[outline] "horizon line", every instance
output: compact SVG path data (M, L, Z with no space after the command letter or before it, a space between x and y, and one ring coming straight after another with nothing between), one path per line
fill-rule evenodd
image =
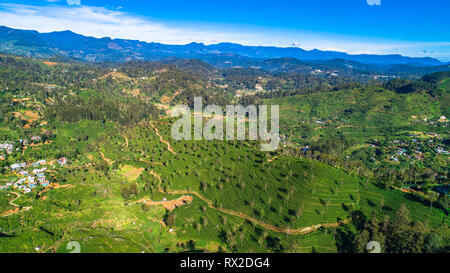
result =
M174 44L136 39L128 38L121 38L110 36L103 36L85 35L74 31L70 29L50 31L40 31L36 29L32 29L16 28L12 27L2 24L0 27L2 27L14 30L28 31L32 31L36 32L40 34L46 34L68 32L85 37L89 38L98 39L104 39L130 41L137 41L141 43L152 44L158 44L170 46L185 46L195 44L206 46L225 44L240 45L238 46L249 47L276 48L281 49L297 49L302 50L308 52L316 51L325 52L346 54L350 56L398 56L406 58L417 59L431 59L439 61L443 65L450 64L450 61L446 61L439 58L427 56L415 56L407 55L399 53L387 53L383 54L371 53L352 53L343 51L329 50L322 50L317 48L309 49L305 49L300 46L296 46L288 45L284 46L280 45L263 45L253 44L253 45L230 41L212 42L211 43L205 42L200 42L194 41L186 43L178 44ZM296 59L301 61L303 60L295 57L280 57L276 58L265 58L270 59L289 58ZM328 60L338 60L343 58L334 58Z

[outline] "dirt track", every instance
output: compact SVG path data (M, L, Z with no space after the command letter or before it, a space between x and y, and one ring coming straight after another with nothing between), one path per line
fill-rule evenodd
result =
M155 125L154 127L153 121L150 121L149 123L153 128L158 136L159 136L160 140L160 141L168 146L168 151L175 155L177 155L176 151L175 153L170 143L169 142L164 140L164 139L159 132L158 128Z
M197 192L193 191L177 190L165 192L161 187L162 180L159 174L153 171L148 172L159 180L158 189L161 193L178 194L191 194L195 195L208 204L209 207L224 213L239 217L250 221L253 223L275 232L288 234L291 235L302 235L310 233L318 230L323 227L337 227L344 224L348 223L351 219L348 219L338 223L327 223L314 225L307 227L300 228L294 229L277 227L267 223L248 215L244 213L231 210L214 206L213 202L209 200Z
M193 201L193 197L188 195L184 195L179 198L174 200L162 201L154 201L147 199L142 199L138 201L130 203L132 204L139 203L145 203L146 205L155 206L160 205L167 209L167 210L171 211L178 207L180 207L184 205L189 204Z
M109 166L110 166L115 162L110 159L105 157L104 153L100 151L99 152L103 160L107 162Z
M181 190L168 191L166 192L161 188L162 180L159 174L152 170L153 171L148 172L159 180L158 187L158 191L162 193L175 194L189 195L190 194L195 195L208 204L209 207L218 211L238 217L251 221L253 223L275 232L288 234L291 235L302 235L310 233L319 229L323 227L337 227L344 224L348 223L351 219L348 219L338 223L329 223L319 224L301 228L294 229L288 228L277 227L262 221L246 214L242 212L235 211L215 206L211 200L209 200L197 192L193 191ZM160 134L158 129L154 126L152 121L150 121L150 125L155 129L156 133L160 138L160 141L168 146L169 151L176 155L171 146L169 142L165 141ZM277 157L268 160L270 162L276 159Z
M277 159L279 157L277 156L274 157L270 159L268 159L268 161L269 163Z
M124 135L123 136L125 140L125 144L127 148L129 146L129 142L127 137L128 136Z
M15 209L11 211L8 211L3 214L1 214L1 217L5 217L10 216L17 213L25 211L27 211L32 208L31 206L27 207L23 207L22 209L19 208L21 207L13 203L13 202L17 200L22 196L18 193L14 192L12 192L13 195L14 193L17 197L9 202L9 204L15 207Z

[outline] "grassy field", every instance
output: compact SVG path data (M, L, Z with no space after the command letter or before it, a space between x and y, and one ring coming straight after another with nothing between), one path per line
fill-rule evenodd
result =
M31 210L0 219L1 230L8 236L0 239L0 252L36 252L36 246L42 252L68 252L67 243L71 241L80 242L83 252L117 252L234 251L255 252L278 251L307 252L337 252L331 228L298 235L290 234L287 229L297 230L319 224L331 224L349 219L351 211L360 209L368 213L383 213L392 214L402 204L406 204L414 219L422 221L431 227L437 227L444 223L448 223L448 219L441 210L425 206L402 193L382 189L375 185L319 162L276 154L260 152L258 142L175 142L170 137L170 120L163 120L155 126L163 138L169 143L175 153L169 152L167 143L163 143L152 127L142 125L127 129L123 134L115 134L114 130L100 127L97 131L90 132L80 148L88 151L73 161L71 165L59 170L59 184L67 186L40 193L34 193L21 197L16 203L23 206L32 206ZM183 195L193 196L193 202L169 212L161 206L148 206L134 202L144 199L155 200L173 200ZM85 124L81 123L77 127L63 126L59 128L60 136L70 140L76 134L83 133ZM123 189L135 184L137 189L135 194L124 199ZM64 143L57 140L44 149L50 150ZM383 208L378 207L382 197L384 204ZM2 204L6 202L2 192Z
M346 90L308 95L300 95L287 98L273 99L264 102L268 104L280 105L280 125L282 133L294 141L299 141L303 138L315 139L338 132L356 140L362 140L369 137L381 137L384 131L413 130L421 129L428 130L430 126L414 124L415 118L428 119L438 118L444 111L448 111L448 105L441 105L441 101L430 99L430 95L423 93L400 94L380 88L368 88Z

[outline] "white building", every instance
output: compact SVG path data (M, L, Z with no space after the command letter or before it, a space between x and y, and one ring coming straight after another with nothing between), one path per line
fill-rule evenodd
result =
M6 143L8 142L5 143L1 143L0 146L0 150L5 150L8 154L12 153L13 149L14 149L14 145L10 143Z
M36 175L37 175L42 173L46 171L47 169L48 168L43 168L41 169L35 169L31 172Z
M23 183L28 179L26 178L22 178L20 179L15 183L18 184L19 184L19 185Z
M32 136L31 139L33 141L41 141L41 137L39 136Z

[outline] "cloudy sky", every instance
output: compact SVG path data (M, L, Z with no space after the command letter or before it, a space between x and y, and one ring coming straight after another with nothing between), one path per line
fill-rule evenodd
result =
M234 42L247 45L290 46L300 47L308 50L315 49L340 51L352 54L368 53L375 54L389 54L394 53L411 56L432 57L445 61L450 61L450 18L450 0L430 0L426 1L410 0L271 0L168 0L164 1L110 0L38 0L31 1L21 0L0 0L0 25L16 28L37 30L43 32L70 30L83 35L130 39L171 44L184 44L192 42L202 42L206 44L222 42Z

